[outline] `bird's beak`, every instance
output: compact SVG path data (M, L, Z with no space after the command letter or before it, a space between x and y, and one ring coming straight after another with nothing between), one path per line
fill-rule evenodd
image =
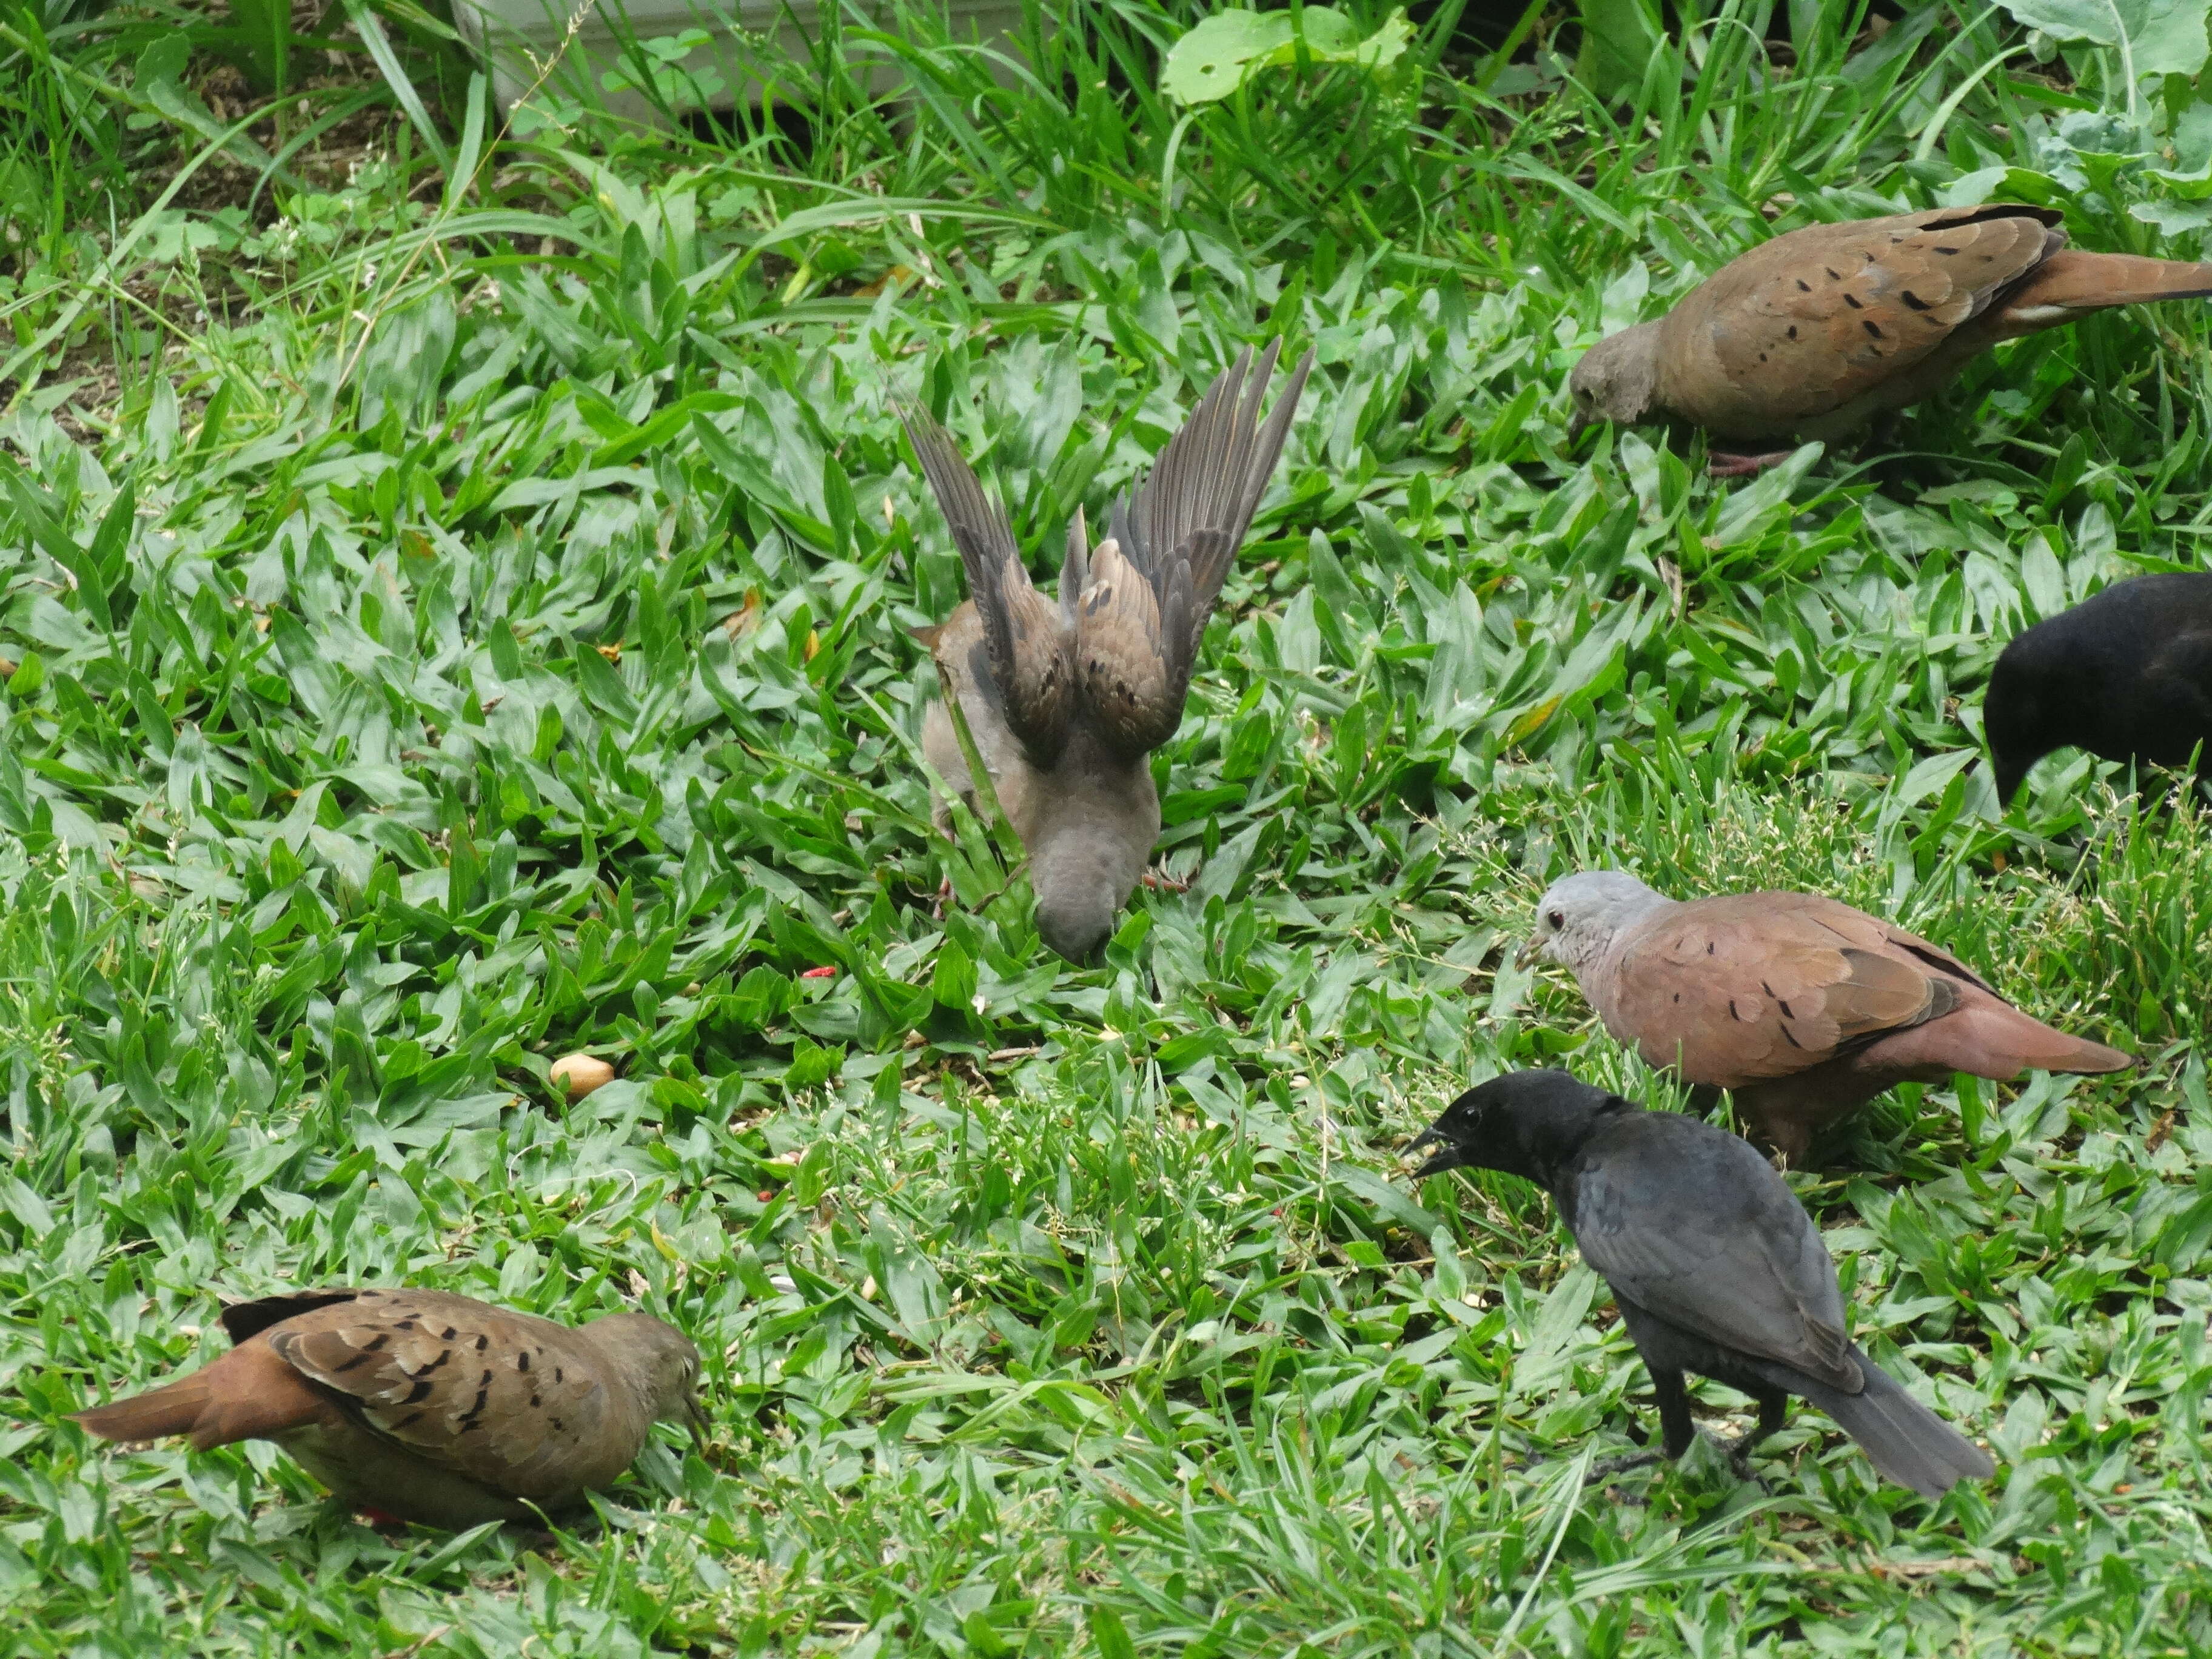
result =
M1539 939L1532 936L1520 948L1514 959L1516 969L1525 969L1531 966L1538 958L1540 945Z
M1432 1126L1415 1139L1406 1150L1409 1156L1425 1146L1442 1144L1443 1148L1423 1163L1410 1177L1416 1182L1465 1164L1468 1160L1461 1147L1445 1141L1444 1137Z
M703 1459L708 1449L708 1421L702 1401L696 1394L687 1397L685 1425L690 1432L695 1448Z
M2004 815L2019 791L2027 769L1995 762L1993 765L1993 781L2000 817Z
M1595 417L1584 411L1578 409L1571 416L1568 434L1571 442L1578 438L1584 430L1595 422Z

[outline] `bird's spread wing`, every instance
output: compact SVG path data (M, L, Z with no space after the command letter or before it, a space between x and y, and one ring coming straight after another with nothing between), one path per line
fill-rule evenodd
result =
M1850 403L1942 349L1954 331L1980 316L2064 243L2054 210L2000 205L1947 210L1809 228L1777 238L1725 269L1698 294L1692 334L1681 343L1686 366L1705 354L1725 378L1778 416L1812 416Z
M1004 703L1006 722L1036 765L1048 769L1065 743L1073 697L1072 635L1061 614L1036 591L1027 572L1005 514L984 492L947 431L923 410L901 407L902 419L961 555L969 591L983 627L991 675Z
M1255 362L1249 349L1213 382L1136 493L1115 504L1108 537L1091 555L1079 607L1076 652L1079 678L1102 734L1121 754L1139 756L1164 743L1178 726L1203 630L1275 465L1313 359L1310 352L1296 368L1264 423L1260 410L1280 347L1278 340Z
M270 1332L266 1340L284 1360L335 1398L368 1430L422 1457L503 1492L526 1497L568 1490L580 1462L590 1462L610 1413L609 1391L597 1368L559 1325L444 1293L396 1290L364 1291L308 1312ZM631 1444L616 1468L626 1465L638 1448Z
M1610 1031L1634 1043L1650 1065L1675 1067L1693 1084L1732 1088L1802 1072L1896 1030L1935 1018L1957 1005L1957 991L1942 975L1973 976L1930 945L1836 901L1805 894L1764 892L1712 896L1673 908L1628 939L1592 997Z
M1810 1218L1774 1172L1747 1143L1718 1130L1685 1138L1681 1121L1640 1114L1589 1147L1568 1176L1575 1192L1572 1231L1585 1258L1620 1297L1686 1332L1735 1352L1776 1361L1850 1393L1862 1386L1832 1261ZM1636 1121L1646 1115L1660 1119L1656 1126Z

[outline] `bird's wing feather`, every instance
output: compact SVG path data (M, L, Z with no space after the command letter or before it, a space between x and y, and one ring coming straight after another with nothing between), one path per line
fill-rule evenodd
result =
M946 429L921 409L901 407L901 417L960 553L969 590L983 629L992 676L1004 703L1006 723L1037 766L1050 767L1065 743L1073 697L1070 632L1063 617L1033 586L1003 509L988 499Z
M1671 908L1630 935L1594 977L1592 1000L1609 1030L1657 1066L1677 1066L1692 1083L1728 1088L1795 1074L1876 1039L1881 1034L1932 1018L1955 1005L1955 993L1892 939L1885 923L1834 901L1812 895L1765 892L1718 896Z
M1585 1258L1620 1296L1679 1328L1737 1352L1778 1362L1849 1392L1861 1386L1832 1261L1811 1219L1773 1170L1745 1141L1723 1132L1658 1114L1634 1114L1592 1139L1567 1176L1575 1190L1572 1231Z
M1087 702L1108 744L1126 756L1142 755L1166 741L1178 726L1203 630L1278 459L1313 358L1310 353L1297 366L1264 423L1259 414L1280 347L1276 340L1255 363L1249 349L1212 383L1135 494L1117 501L1109 518L1109 536L1091 558L1078 622L1078 672Z
M617 1434L623 1445L605 1444L613 1402L600 1366L562 1326L446 1293L398 1290L373 1291L314 1310L270 1331L267 1342L301 1374L333 1395L369 1431L497 1491L525 1498L548 1497L610 1477L633 1461L643 1437Z
M1729 265L1686 301L1661 351L1674 355L1678 374L1694 386L1700 358L1727 384L1712 391L1722 398L1746 396L1775 418L1809 418L1848 404L1930 358L2064 242L2051 210L2007 206L1948 210L1811 227L1777 238Z
M2212 732L2212 631L2202 628L2181 632L2159 643L2143 672L2140 700L2146 707L2157 709L2173 736L2172 748L2161 751L2161 757L2176 765L2186 763L2188 754L2204 733ZM2212 774L2212 742L2206 742L2200 764Z

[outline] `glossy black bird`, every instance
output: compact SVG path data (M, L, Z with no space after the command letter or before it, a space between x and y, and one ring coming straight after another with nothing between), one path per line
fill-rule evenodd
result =
M2059 747L2079 747L2108 759L2185 766L2201 744L2207 754L2199 772L2212 765L2212 574L2180 573L2142 576L2109 586L2083 603L2014 637L1997 660L1984 698L1984 720L2000 804L2009 802L2034 762Z
M1933 1498L1963 1478L1992 1475L1992 1460L1911 1396L1850 1340L1832 1262L1814 1223L1779 1176L1747 1141L1692 1117L1650 1111L1555 1071L1528 1070L1495 1078L1461 1096L1413 1145L1443 1146L1416 1171L1417 1179L1462 1166L1494 1170L1533 1180L1549 1192L1586 1260L1609 1284L1627 1328L1653 1379L1668 1458L1680 1458L1695 1437L1683 1375L1693 1371L1747 1394L1759 1404L1758 1425L1724 1449L1741 1473L1756 1443L1781 1428L1790 1394L1818 1405L1860 1443L1881 1474ZM1607 1474L1656 1460L1656 1452L1606 1465Z

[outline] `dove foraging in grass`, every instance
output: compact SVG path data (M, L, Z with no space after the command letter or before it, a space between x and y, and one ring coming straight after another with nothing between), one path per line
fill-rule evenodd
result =
M202 1370L142 1395L76 1413L74 1419L104 1439L139 1440L186 1434L199 1450L252 1438L274 1440L344 1503L396 1518L456 1529L569 1507L614 1481L639 1455L653 1420L702 1421L695 1393L701 1358L692 1342L663 1322L639 1313L611 1314L576 1328L434 1290L333 1288L303 1291L230 1305L221 1318L235 1346Z
M1991 750L1998 802L2008 804L2034 762L2057 747L2075 746L2109 759L2184 767L2199 750L2198 771L2212 775L2212 573L2179 573L2142 576L2109 586L2077 606L2024 631L2007 644L1992 672L1984 706L1984 733Z
M1088 961L1111 932L1114 915L1142 875L1161 824L1148 756L1176 730L1204 629L1279 456L1313 356L1300 362L1263 422L1260 411L1280 346L1278 340L1255 362L1249 349L1214 381L1139 489L1114 505L1106 538L1087 550L1080 515L1071 528L1057 603L1048 602L1033 586L1003 510L988 499L946 431L922 411L902 410L914 447L960 550L971 597L943 625L915 632L932 650L945 697L956 697L997 799L1029 856L1037 924L1047 944L1073 962ZM975 804L968 766L945 702L933 702L924 719L924 751L933 767Z
M1725 265L1663 316L1604 338L1577 363L1570 380L1576 428L1599 419L1626 423L1673 417L1733 441L1832 440L1857 431L1879 413L1918 402L1954 377L1969 359L1998 343L2069 323L2094 310L2160 300L2212 295L2212 266L2067 248L2057 210L1998 204L1814 225L1778 236ZM1714 456L1712 471L1722 476L1752 471L1780 456Z
M1492 1079L1462 1095L1413 1145L1443 1146L1417 1173L1418 1179L1460 1167L1492 1169L1535 1182L1548 1191L1588 1264L1609 1283L1626 1328L1650 1372L1661 1416L1664 1456L1678 1460L1696 1436L1682 1376L1693 1371L1751 1395L1760 1408L1757 1425L1724 1449L1742 1473L1755 1443L1781 1429L1791 1394L1816 1404L1857 1441L1882 1475L1934 1498L1962 1479L1993 1475L1992 1460L1911 1396L1851 1341L1833 1263L1813 1221L1778 1175L1742 1140L1692 1117L1648 1111L1555 1071L1526 1071ZM1656 1460L1655 1452L1602 1465L1599 1477Z
M1674 902L1623 872L1577 872L1554 884L1539 902L1537 932L1523 952L1568 967L1609 1033L1656 1067L1674 1067L1691 1085L1728 1089L1746 1132L1797 1161L1815 1132L1901 1081L1941 1082L1960 1071L2002 1081L2028 1069L2096 1074L2131 1067L2130 1055L2044 1026L1999 997L1984 980L1936 945L1828 897L1772 890Z

